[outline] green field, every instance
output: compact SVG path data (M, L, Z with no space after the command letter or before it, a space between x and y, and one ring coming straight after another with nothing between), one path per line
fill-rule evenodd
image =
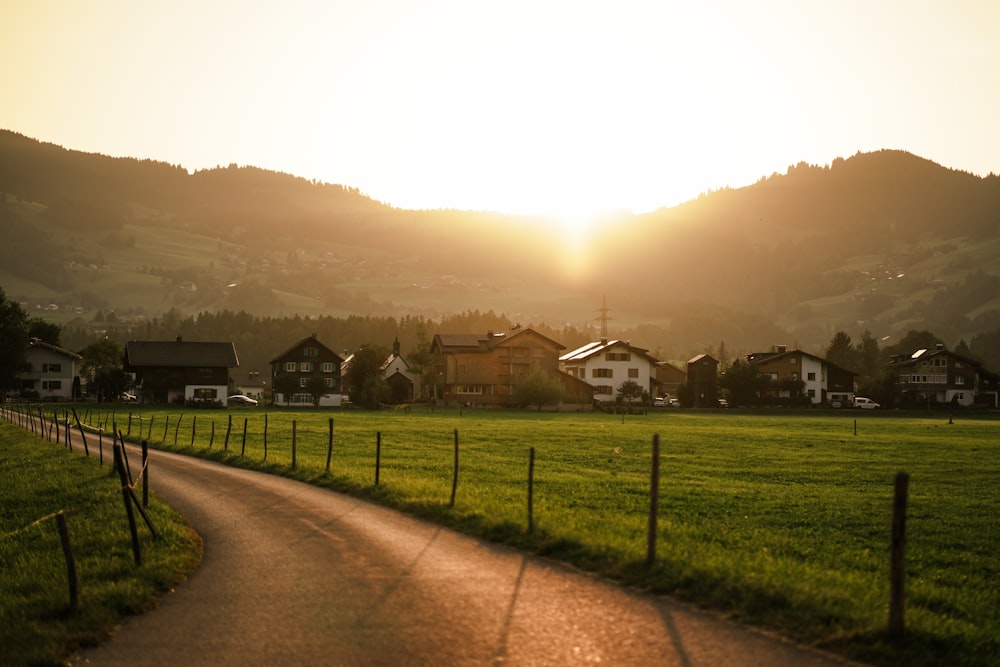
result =
M625 417L591 413L565 414L472 410L372 412L243 409L183 412L119 406L117 414L90 411L80 416L94 425L131 431L130 439L292 476L373 499L463 530L558 559L638 587L725 611L740 620L773 629L795 639L876 664L993 664L1000 651L1000 530L1000 423L989 415L906 415L665 411ZM911 476L908 517L906 639L901 645L888 641L889 548L894 476L902 469ZM646 564L652 440L657 434L661 449L656 560L651 568ZM534 448L533 531L528 530L527 480L530 448ZM460 446L455 506L450 506L456 431ZM332 418L334 422L330 475L325 474ZM293 422L295 430L295 469L291 470ZM377 444L380 440L378 482L375 486Z

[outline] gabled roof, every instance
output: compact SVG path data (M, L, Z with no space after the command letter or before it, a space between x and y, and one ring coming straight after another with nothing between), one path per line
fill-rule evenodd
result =
M686 363L691 364L696 364L703 360L709 360L717 364L718 364L718 360L714 359L714 358L707 354L699 354L692 358Z
M615 347L623 347L654 364L659 361L648 354L648 350L636 347L625 341L616 340L603 339L599 341L588 343L574 350L563 355L559 358L560 362L573 362L584 361L596 355Z
M759 364L773 361L792 356L808 357L824 364L830 367L855 376L859 375L858 373L841 367L821 357L798 349L779 352L766 352L752 353L747 356L747 361L752 364Z
M275 358L268 362L270 364L278 363L284 360L298 350L308 344L310 344L320 348L330 355L335 356L339 364L345 360L340 356L318 340L315 335L311 335L304 338L292 345Z
M219 367L232 368L239 365L235 347L232 342L149 341L128 341L125 346L125 362L128 367Z
M57 346L36 339L29 342L29 348L42 349L64 356L68 358L78 360L82 359L82 356L78 354Z
M902 355L898 356L891 360L890 364L899 367L903 367L922 362L928 359L939 356L945 356L950 357L967 364L971 367L975 368L982 374L992 376L998 375L988 370L978 361L945 348L938 348L933 350L925 349L921 349L914 352L910 356Z
M565 349L563 345L529 328L523 328L509 334L501 332L489 332L485 334L472 334L464 333L454 334L444 333L434 335L434 342L443 353L463 352L485 352L504 345L521 336L532 335L550 343L557 349Z

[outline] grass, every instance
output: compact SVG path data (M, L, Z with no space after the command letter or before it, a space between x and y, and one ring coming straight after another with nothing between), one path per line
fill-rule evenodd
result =
M143 612L155 606L157 596L179 583L200 559L201 543L182 517L152 498L148 511L161 537L155 542L140 519L142 566L135 566L120 485L108 462L102 468L96 459L35 436L12 425L0 422L0 563L0 664L4 667L62 665L77 648L94 645L106 638L125 615ZM78 580L78 606L71 609L67 570L54 514L61 510L66 518Z
M1000 447L995 416L962 414L951 425L946 414L912 415L663 411L647 415L562 414L471 410L394 412L269 410L185 411L119 406L119 414L89 413L83 418L94 423L115 423L134 440L148 438L152 445L291 476L372 499L467 532L571 563L627 584L725 611L739 620L778 631L796 640L877 665L990 665L1000 653L1000 556L997 523L1000 507ZM909 472L907 634L902 644L888 639L889 539L894 476L899 469ZM646 565L651 443L655 433L661 441L660 494L655 564ZM535 448L534 532L527 531L528 448ZM455 430L459 439L459 473L455 506L450 506ZM330 476L325 474L330 418L335 420ZM374 485L377 440L381 441L378 486ZM294 421L296 467L291 469ZM268 453L264 456L265 417Z

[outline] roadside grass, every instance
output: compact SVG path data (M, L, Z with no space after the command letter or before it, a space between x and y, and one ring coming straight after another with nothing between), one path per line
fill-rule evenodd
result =
M184 579L200 560L201 541L180 515L151 497L148 512L161 537L155 542L140 519L141 566L135 567L127 521L117 474L112 475L109 459L102 468L94 456L88 457L0 421L0 564L0 664L4 667L63 665L78 648L99 644L128 615L143 612L155 606L157 597ZM75 611L70 606L67 567L53 513L61 510L65 513L78 579L78 605Z
M119 405L117 415L87 413L89 422L113 422L152 445L297 478L381 502L458 529L556 559L648 591L669 594L807 643L877 665L992 665L1000 651L1000 533L1000 442L995 415L963 414L950 425L947 414L799 413L743 413L739 411L666 411L625 417L593 413L566 414L458 409L368 412L238 408L227 411L171 410ZM888 639L889 549L893 479L899 469L909 472L906 641ZM656 433L661 443L659 514L655 564L646 565L651 440ZM534 531L527 531L528 448L535 448ZM455 506L450 506L455 430L459 440L459 473ZM335 420L330 475L325 474L331 418ZM375 485L376 442L381 439L379 485ZM294 421L296 467L291 469ZM267 458L264 462L265 414L267 422Z

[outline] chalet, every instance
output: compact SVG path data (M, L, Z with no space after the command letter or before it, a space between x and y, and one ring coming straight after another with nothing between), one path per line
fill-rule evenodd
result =
M198 342L184 341L179 337L174 341L129 341L125 343L123 370L134 375L137 392L144 401L158 403L218 402L226 406L229 387L229 369L238 367L239 363L234 344L230 342Z
M592 405L592 388L586 383L559 371L559 352L565 347L528 327L509 334L490 332L484 335L472 334L436 334L431 345L434 374L434 391L437 399L466 405L495 406L512 405L512 395L515 387L534 372L540 371L560 382L564 391L564 404Z
M688 368L687 378L688 390L692 407L716 407L718 403L717 379L718 361L709 355L705 354L700 354L689 360L687 364Z
M37 397L43 400L70 400L79 397L80 381L81 356L57 346L32 338L25 353L26 364L15 374L22 395Z
M308 389L312 378L321 378L329 392L319 398L319 407L340 407L342 403L342 379L341 369L344 361L340 356L318 340L315 333L297 342L269 362L271 367L271 387L274 404L295 405L314 405L313 395ZM289 391L292 386L296 391Z
M779 398L807 398L811 404L816 405L829 402L836 398L850 405L854 397L854 384L856 373L839 367L824 359L800 350L788 350L786 346L780 344L771 352L754 353L747 356L747 361L757 368L758 373L771 379L773 393Z
M637 383L644 392L655 393L658 386L656 379L657 360L648 354L647 350L633 346L629 342L604 338L599 341L589 343L559 357L560 368L569 375L589 383L594 389L594 399L600 402L612 402L617 399L619 386L626 381L631 380Z
M666 397L668 396L677 397L681 386L687 385L687 373L682 369L669 362L662 361L655 364L654 376L658 386L658 395Z
M934 350L920 349L909 355L901 355L891 359L890 366L896 370L901 402L906 403L924 405L932 403L958 406L985 405L995 408L1000 406L997 399L1000 392L1000 375L989 371L976 361L947 349L939 344Z
M419 378L410 370L409 366L400 353L400 344L397 337L393 344L392 352L382 365L380 370L383 377L389 385L392 391L392 403L397 404L411 402L415 396L419 395Z

